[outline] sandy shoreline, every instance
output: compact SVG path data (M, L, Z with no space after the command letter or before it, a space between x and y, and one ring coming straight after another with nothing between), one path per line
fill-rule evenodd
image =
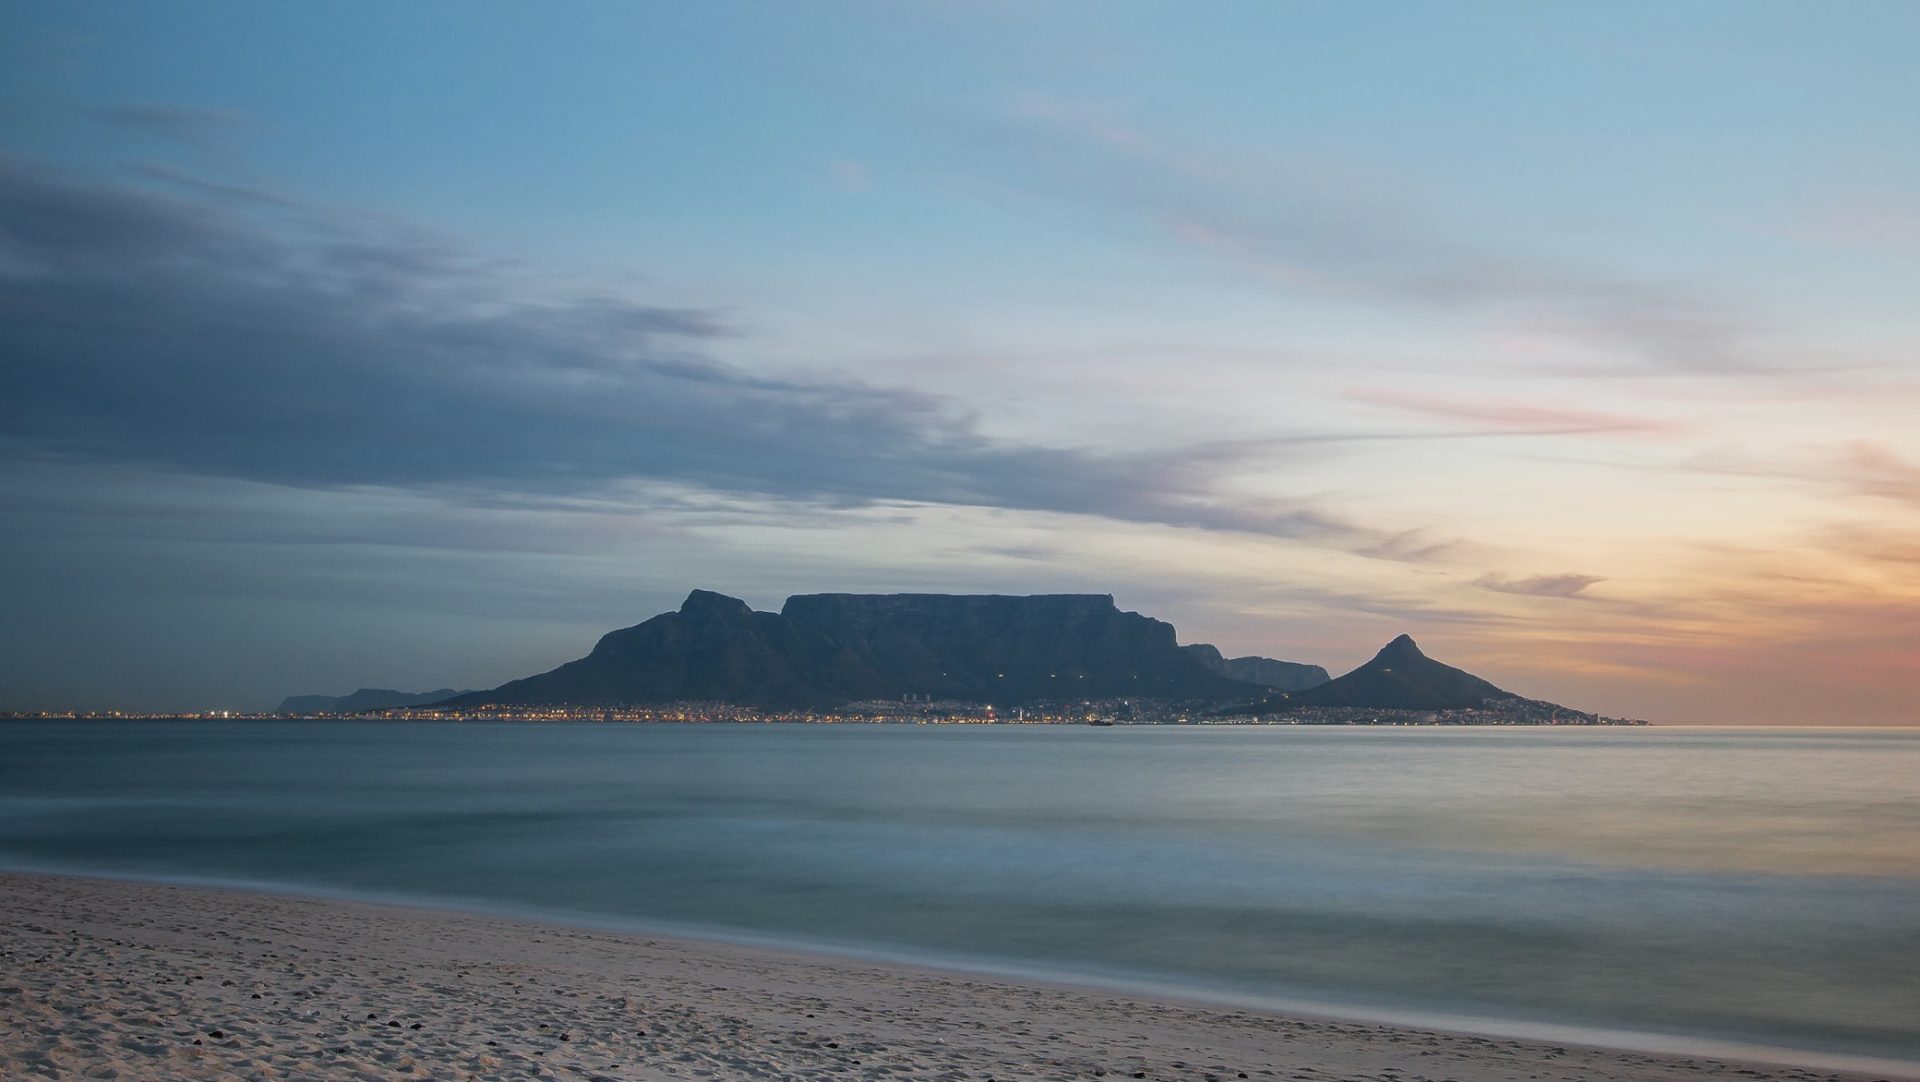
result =
M1262 1079L1401 1082L1640 1082L1717 1077L1803 1082L1888 1076L1632 1052L1266 1013L730 945L574 929L486 916L200 888L0 873L0 1078L166 1078L971 1079Z

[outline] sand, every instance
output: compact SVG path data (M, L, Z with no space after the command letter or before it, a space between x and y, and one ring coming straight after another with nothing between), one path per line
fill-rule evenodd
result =
M486 916L198 888L0 873L0 1078L170 1079L726 1079L969 1080L1144 1079L1426 1082L1650 1082L1717 1077L1803 1082L1875 1076L1649 1054L1247 1011L723 944L566 928Z

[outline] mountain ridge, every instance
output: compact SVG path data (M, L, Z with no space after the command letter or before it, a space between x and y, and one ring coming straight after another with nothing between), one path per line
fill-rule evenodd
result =
M1215 645L1197 642L1180 647L1212 671L1230 678L1280 691L1299 691L1323 684L1331 680L1327 670L1318 665L1285 661L1252 655L1228 659Z

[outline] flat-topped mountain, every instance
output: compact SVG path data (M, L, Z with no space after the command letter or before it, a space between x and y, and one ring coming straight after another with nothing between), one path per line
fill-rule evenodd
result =
M1368 662L1342 676L1318 686L1290 694L1284 699L1286 705L1418 710L1466 709L1490 702L1521 698L1480 678L1427 657L1410 636L1402 634L1390 642Z
M1212 644L1188 644L1180 648L1213 672L1237 680L1280 691L1299 691L1326 683L1330 680L1327 670L1318 665L1284 661L1258 656L1247 656L1228 659Z
M752 611L742 600L695 589L678 610L604 636L586 657L495 689L453 697L444 704L458 709L494 705L643 703L706 699L762 707L824 707L857 700L921 697L1001 704L1105 698L1251 699L1263 690L1216 673L1179 648L1172 625L1117 608L1111 595L1047 595L825 594L793 596L778 613Z
M1349 724L1386 720L1484 724L1601 723L1607 719L1520 696L1426 656L1409 636L1401 634L1360 667L1330 681L1319 666L1255 657L1228 659L1210 644L1179 645L1172 625L1117 608L1111 595L816 594L791 596L778 612L754 611L742 600L694 589L678 609L603 636L587 656L491 690L450 695L433 704L457 710L541 706L598 708L703 701L762 711L828 710L853 704L855 714L905 700L1011 706L1103 700L1158 701L1166 719L1186 716L1191 703L1204 718L1291 715L1295 722Z
M361 688L345 696L309 695L288 696L280 703L275 712L281 714L341 714L410 707L434 703L465 692L450 688L424 692L405 692L388 689Z

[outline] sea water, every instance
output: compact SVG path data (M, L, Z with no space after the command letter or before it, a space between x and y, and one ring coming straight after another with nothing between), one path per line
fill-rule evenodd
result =
M0 723L0 866L257 885L314 893L406 900L623 927L671 929L1369 1017L1439 1021L1501 1033L1590 1032L1652 1047L1706 1047L1714 1041L1920 1062L1920 730L721 725L152 721Z

